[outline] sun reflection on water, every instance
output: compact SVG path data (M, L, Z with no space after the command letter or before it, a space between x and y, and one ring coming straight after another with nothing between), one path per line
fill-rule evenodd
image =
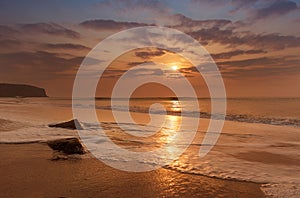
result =
M180 116L168 115L166 116L165 117L165 121L164 126L161 131L162 133L162 134L159 139L159 143L160 142L164 144L170 144L173 146L166 147L166 152L168 153L168 157L172 158L178 151L179 148L175 145L172 143L174 142L176 138L176 134L180 131L181 119L181 117ZM178 103L174 104L174 108L178 108L182 109L177 105L181 105Z
M171 103L170 111L173 112L177 113L180 112L181 112L181 103L177 100L172 100Z

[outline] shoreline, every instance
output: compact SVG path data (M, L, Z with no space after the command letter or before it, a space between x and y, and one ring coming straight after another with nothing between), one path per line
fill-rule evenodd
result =
M221 180L228 181L240 182L247 183L262 185L263 184L267 184L269 183L261 182L249 181L245 180L241 180L234 178L222 178L215 176L211 176L199 173L194 173L181 171L177 169L169 167L164 167L164 166L160 168L173 171L183 174L186 174L191 175L204 177ZM34 141L30 142L0 142L0 148L1 146L2 145L31 145L38 144L40 145L47 146L47 141ZM83 156L89 156L87 157L82 157L84 158L78 157L78 160L87 159L96 159L89 151L88 152L82 155ZM65 154L61 154L67 156L73 156L71 155ZM80 156L80 155L75 154L75 155ZM59 140L61 139L57 139L55 140ZM56 151L52 151L53 153ZM51 160L53 159L48 159ZM125 172L127 171L122 171ZM54 159L53 161L55 161ZM72 158L71 159L72 161Z
M182 173L178 171L162 168L153 171L142 173L132 173L116 170L106 165L94 158L73 159L53 161L51 159L53 152L45 143L25 143L23 144L0 144L1 152L0 157L7 160L1 160L0 167L3 173L0 182L0 196L6 196L15 197L24 196L67 197L95 197L100 196L117 197L121 196L142 197L172 196L197 197L215 197L219 196L226 197L265 197L258 184L250 182L233 181L205 176Z

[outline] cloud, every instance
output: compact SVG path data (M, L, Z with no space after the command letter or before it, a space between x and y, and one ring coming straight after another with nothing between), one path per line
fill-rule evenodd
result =
M226 78L242 79L249 78L269 77L282 76L287 76L297 74L300 72L300 68L294 65L292 66L281 65L274 68L266 67L261 67L249 69L246 69L238 68L232 71L228 70L222 70L221 72L223 77ZM299 64L299 59L298 62Z
M141 58L144 59L149 59L155 57L161 56L165 54L166 53L165 50L161 49L156 49L156 50L140 51L135 52L135 54L136 56Z
M221 17L229 18L227 17L231 15L234 19L233 15L240 14L239 19L241 16L246 17L243 19L252 23L257 21L257 20L269 18L273 16L281 16L289 13L298 9L299 9L296 2L291 0L191 0L190 2L193 8L197 8L205 12L204 8L208 8L206 9L211 10L222 12L219 14L224 16Z
M201 29L196 31L188 32L187 33L199 41L201 44L206 45L209 43L218 43L234 47L236 46L245 45L256 48L261 48L264 50L270 49L273 50L280 50L291 47L300 47L300 37L292 36L287 36L276 34L256 34L249 32L238 32L237 30L227 29L221 29L217 27L214 27L209 29Z
M108 20L98 19L96 20L88 20L81 23L79 25L83 27L92 29L101 30L120 30L124 29L137 27L142 26L147 26L148 24L133 22L119 22L112 20Z
M106 69L103 73L101 77L102 78L119 78L128 70L116 69Z
M288 13L297 9L298 8L296 3L292 1L286 0L278 0L274 1L269 5L260 9L257 10L255 14L255 19L259 19L273 16L284 15Z
M130 70L116 69L108 69L104 71L101 77L102 78L119 78L126 73L126 77L128 78L133 77L150 76L159 76L164 75L164 72L159 68L137 68L135 69Z
M256 34L249 31L247 32L240 32L241 23L234 23L229 20L194 20L180 14L173 15L173 20L177 21L176 24L171 24L167 27L175 28L188 34L197 40L203 45L217 43L234 47L242 45L246 45L255 48L261 48L261 50L280 50L291 47L300 47L300 37L292 36L287 36L273 33L269 34ZM122 22L111 20L104 20L100 19L98 20L90 20L80 23L80 26L97 30L113 30L115 31L130 28L149 25L149 24L140 23L134 22Z
M280 50L291 47L300 47L300 37L292 36L287 36L276 34L253 34L249 33L249 34L243 37L240 37L241 43L251 46L256 47L267 48L275 50Z
M42 44L42 45L44 48L58 50L56 49L67 50L89 50L92 49L83 45L78 44L66 43L59 43L55 44L47 43L46 44Z
M261 58L257 58L241 60L231 61L217 62L217 65L221 67L221 68L230 67L241 67L258 66L263 66L276 65L280 59L278 58L260 57Z
M2 37L13 37L15 36L20 32L18 31L14 28L8 26L2 25L0 25L0 37L1 35L0 39Z
M54 23L35 23L31 24L24 24L5 26L7 25L0 25L0 38L6 39L10 39L23 38L23 36L31 36L35 38L37 38L41 36L41 34L44 34L56 37L60 36L69 38L76 39L80 38L80 33L77 32Z
M113 1L109 0L105 0L95 4L99 7L110 8L114 8L119 10L120 11L129 10L127 9L134 10L138 8L141 9L143 8L146 9L157 9L163 11L166 6L162 1L156 0L115 0Z
M213 28L206 29L202 29L190 32L186 32L193 37L198 40L201 44L206 45L210 43L211 42L225 44L233 44L239 39L232 30L226 30L228 29L223 30L217 27L211 27Z
M300 60L298 57L291 57L287 56L285 57L263 57L248 59L241 60L223 61L215 62L218 66L223 78L234 78L238 79L238 78L242 79L246 77L260 77L273 76L278 75L276 76L283 75L281 76L294 74L300 72L300 66L299 68ZM193 76L199 73L196 67L189 67L180 69L180 71L186 75ZM209 71L209 67L206 67L207 71Z
M167 5L165 1L153 0L113 0L115 1L107 0L103 0L103 1L96 3L94 7L99 12L103 15L107 15L111 18L118 18L123 20L145 22L149 23L158 22L162 20L162 16L166 16L170 14L172 9Z
M182 28L186 27L193 28L204 28L221 27L219 26L223 27L227 25L231 25L233 24L230 20L220 19L202 20L194 20L181 14L176 14L172 16L172 19L178 24L174 25L171 25L171 27L176 28Z
M54 23L34 23L32 24L24 24L20 25L20 30L21 28L22 32L26 34L31 33L40 33L57 36L62 36L77 39L75 38L80 38L80 33L77 32Z
M22 43L20 41L13 39L3 39L5 40L0 40L0 48L5 49L10 48L14 48L19 47Z
M148 63L152 63L152 61L137 61L133 62L131 61L126 64L131 67L131 66L135 66L144 64Z
M246 76L249 77L270 76L279 75L285 75L296 74L293 72L300 72L299 64L300 60L294 57L290 57L286 56L287 57L264 57L249 59L233 61L216 62L222 73L223 77L238 78L242 78Z
M22 52L8 53L0 54L0 65L1 71L5 71L14 73L17 71L23 71L19 74L21 75L25 73L31 73L35 79L35 75L39 75L43 74L44 77L53 74L57 74L62 71L66 71L72 69L77 68L83 59L85 57L79 57L65 58L61 57L61 54L45 52L41 51L35 52Z
M230 2L233 7L233 9L229 12L233 13L241 10L242 9L246 9L252 5L252 6L256 4L255 3L259 2L259 0L245 0L247 1L243 0L231 0Z
M209 54L215 59L228 59L235 56L242 55L257 54L266 53L266 51L260 50L236 50L228 52L227 52L215 54Z

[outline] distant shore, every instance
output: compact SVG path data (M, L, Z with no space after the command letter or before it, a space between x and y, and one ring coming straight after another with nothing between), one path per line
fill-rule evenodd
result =
M38 87L30 85L22 84L16 84L0 83L0 97L48 97L46 93L45 89Z

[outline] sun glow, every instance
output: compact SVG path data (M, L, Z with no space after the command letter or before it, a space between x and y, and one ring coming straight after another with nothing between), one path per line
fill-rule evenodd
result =
M171 65L172 70L176 71L178 69L177 65L173 65L172 67Z

